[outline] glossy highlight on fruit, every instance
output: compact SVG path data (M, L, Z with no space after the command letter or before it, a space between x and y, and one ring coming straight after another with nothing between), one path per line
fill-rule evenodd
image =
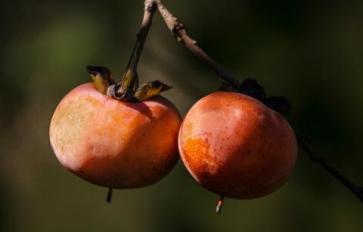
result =
M185 117L179 132L179 151L186 168L197 182L207 189L222 196L240 199L250 199L264 196L274 191L286 182L292 171L297 157L297 144L294 132L284 117L253 98L243 94L231 92L215 92L203 98L193 105Z
M112 188L133 188L146 186L156 182L170 172L177 162L178 158L177 147L177 137L181 119L177 110L173 104L163 97L159 96L140 102L125 102L116 100L96 90L92 83L86 83L75 88L63 98L57 107L51 120L49 133L51 145L60 163L75 174L92 183Z

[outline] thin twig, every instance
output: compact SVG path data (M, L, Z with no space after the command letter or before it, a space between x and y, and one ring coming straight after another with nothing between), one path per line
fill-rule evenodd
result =
M240 83L230 74L219 65L202 49L198 46L196 41L189 36L184 26L177 18L172 15L168 9L164 6L160 0L154 0L157 4L158 9L164 21L169 29L174 35L179 42L180 42L196 56L201 60L215 72L217 76L218 76L231 85L238 88Z
M152 20L156 10L156 2L153 0L145 0L144 5L144 7L145 5L143 18L140 26L139 31L137 34L137 38L134 49L130 58L129 63L127 69L129 68L133 71L136 72L138 63L141 56L144 45L149 31L152 24Z
M300 146L309 156L312 161L320 165L324 168L337 179L344 185L359 198L362 203L363 203L363 188L360 187L355 184L349 179L334 168L328 164L327 164L325 160L320 157L316 156L313 152L312 148L311 147L301 136L296 133L296 138L297 136L298 143Z
M184 25L170 12L160 0L154 0L161 15L168 28L172 32L176 39L180 42L196 56L200 59L215 72L217 76L218 76L231 85L238 88L240 84L240 82L226 71L220 66L202 49L198 46L195 40L188 35ZM350 180L335 169L329 165L322 159L313 154L313 152L311 148L301 137L297 135L298 143L310 157L312 161L318 163L323 167L331 174L340 181L353 193L363 202L363 188L360 187L354 184Z
M137 68L144 46L148 33L152 24L152 20L156 10L156 2L153 0L145 0L144 3L145 7L144 8L144 13L142 21L139 30L137 34L137 38L131 54L125 71L121 80L118 84L113 86L112 90L110 92L110 96L115 97L113 98L134 101L134 96L133 98L134 93L138 87L139 83L137 72Z

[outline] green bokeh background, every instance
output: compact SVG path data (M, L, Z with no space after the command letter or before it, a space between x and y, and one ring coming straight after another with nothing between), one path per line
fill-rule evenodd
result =
M321 168L310 161L304 153L300 152L296 168L289 182L277 192L258 200L240 201L227 199L222 215L215 215L214 209L217 196L203 189L193 181L181 163L165 178L153 186L139 189L116 191L111 205L105 203L106 189L89 184L63 169L54 156L48 141L48 128L51 116L58 102L72 88L90 80L84 68L88 63L109 66L116 76L120 76L127 62L142 15L143 0L128 1L114 0L104 2L91 0L59 1L47 1L3 0L0 9L0 132L0 231L145 231L150 232L177 231L345 231L363 231L363 206L353 195ZM254 77L266 88L269 94L287 96L293 106L289 119L297 130L311 138L315 151L357 183L363 186L363 146L363 90L363 1L264 0L220 1L196 0L166 1L166 5L187 25L190 33L211 56L238 77ZM176 87L164 94L176 104L183 115L196 100L218 88L219 80L208 69L172 38L157 14L141 60L139 73L142 80L158 79Z

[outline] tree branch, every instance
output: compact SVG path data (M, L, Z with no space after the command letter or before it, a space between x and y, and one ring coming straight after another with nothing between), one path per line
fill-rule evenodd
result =
M345 176L343 175L337 170L328 164L327 164L325 160L321 158L314 154L312 149L309 143L304 140L301 136L296 133L296 137L299 145L302 148L312 161L320 165L324 168L337 179L346 187L359 198L362 203L363 203L363 188L360 187L356 185L350 180Z
M160 0L154 0L161 15L165 23L169 29L173 34L177 40L177 41L181 43L188 49L197 57L201 60L210 68L216 73L216 75L235 88L238 89L240 85L240 82L226 71L220 66L202 49L198 46L195 40L188 35L184 25L170 12ZM346 177L313 153L312 149L309 144L304 141L300 136L296 134L299 146L308 154L312 161L320 165L341 182L363 203L363 188L356 185Z
M160 0L154 0L157 4L158 9L164 21L169 29L174 35L176 39L180 42L196 56L214 71L217 76L218 76L228 83L236 88L238 88L240 84L238 80L237 80L225 70L220 66L210 57L208 55L205 51L198 46L196 41L189 36L184 26L177 18L172 15L168 9L164 6Z

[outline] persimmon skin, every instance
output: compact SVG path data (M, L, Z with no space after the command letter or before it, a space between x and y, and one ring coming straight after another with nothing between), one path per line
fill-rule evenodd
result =
M112 188L133 188L146 186L156 182L170 172L178 161L177 142L178 131L181 121L180 115L174 105L165 98L158 96L142 102L136 103L123 102L114 99L97 91L92 83L86 83L75 88L64 97L57 107L51 120L49 132L51 145L57 158L63 166L82 178L94 184Z
M216 92L206 96L193 105L187 114L180 129L178 142L180 155L184 164L189 172L197 182L210 191L228 197L240 199L250 199L264 196L274 191L286 182L292 171L297 157L297 144L294 132L283 116L269 108L257 100L246 95L232 92Z

